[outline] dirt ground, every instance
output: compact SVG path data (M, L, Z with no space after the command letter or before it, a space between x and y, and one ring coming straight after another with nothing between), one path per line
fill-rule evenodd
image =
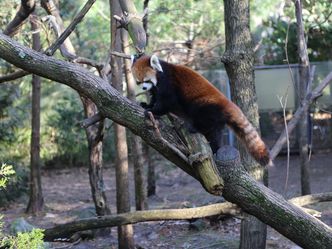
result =
M43 184L44 200L46 205L45 213L37 217L25 216L24 211L27 204L27 198L23 197L1 212L5 217L7 228L13 220L22 216L35 226L43 228L51 227L56 224L65 223L76 219L79 210L93 208L89 184L87 168L74 168L72 169L51 170L43 171ZM187 221L148 222L134 225L135 241L137 248L193 248L197 249L210 248L238 248L239 242L240 218L228 218L212 224L206 219L201 219L192 224ZM149 209L192 207L218 202L221 198L210 195L203 190L199 183L180 170L170 165L165 165L165 161L161 161L157 168L158 175L157 184L157 195L149 198ZM286 193L283 194L286 176L286 157L280 157L275 162L275 166L269 169L269 180L270 188L282 194L288 198L300 195L300 173L298 156L291 156L288 187ZM332 153L312 154L311 165L311 183L313 193L327 192L332 191ZM76 248L81 249L96 248L117 248L117 229L113 228L110 236L86 240L82 240L78 243L49 243L50 248ZM270 228L268 232L267 248L293 249L300 248ZM106 168L104 175L108 199L112 209L112 213L115 213L115 183L114 172L113 168ZM322 220L329 225L332 226L332 203L320 203L312 207L322 212ZM132 209L134 211L134 201L132 197ZM130 187L133 194L133 186Z

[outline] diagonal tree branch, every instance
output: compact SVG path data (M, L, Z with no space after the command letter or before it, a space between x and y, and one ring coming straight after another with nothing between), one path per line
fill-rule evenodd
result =
M22 26L23 26L24 22L34 10L35 8L35 1L33 0L21 0L21 5L13 20L8 24L6 28L3 32L3 34L7 35L12 37L13 36L18 33L18 32Z
M53 55L57 49L61 46L66 39L74 30L78 23L80 23L86 14L95 2L97 0L88 0L87 2L80 11L75 17L68 27L65 30L57 39L53 45L49 48L47 49L45 53L48 55Z
M259 184L250 177L241 164L239 154L233 147L225 146L218 150L216 158L216 162L225 182L225 187L223 196L226 200L236 204L244 211L255 216L263 222L267 224L297 244L304 248L310 249L315 248L324 248L328 249L332 248L332 228L325 224L319 220L304 212L304 210L287 201L282 197L261 184Z
M3 83L14 80L18 79L30 74L30 73L23 70L18 70L14 72L6 75L0 76L0 84Z
M22 69L49 79L68 85L86 97L90 98L98 107L102 115L128 128L135 134L143 138L146 142L157 150L167 158L193 177L200 181L204 187L204 184L198 172L199 165L192 166L189 162L189 159L180 157L175 151L164 142L165 138L173 144L178 142L177 137L169 126L163 125L161 129L164 139L160 139L155 130L148 125L144 116L144 110L139 106L120 95L116 90L105 81L83 68L68 62L62 61L58 59L41 54L24 46L4 35L0 33L0 57L10 63ZM191 154L187 151L186 155Z
M287 126L288 130L288 133L291 133L295 128L302 115L308 110L311 103L320 96L322 95L322 92L327 85L332 81L332 72L330 72L313 91L308 93L302 102L300 107L298 108L293 116L293 117L289 122ZM284 130L279 137L275 144L271 150L270 155L272 160L274 160L282 148L287 139L286 136L287 138L286 130Z

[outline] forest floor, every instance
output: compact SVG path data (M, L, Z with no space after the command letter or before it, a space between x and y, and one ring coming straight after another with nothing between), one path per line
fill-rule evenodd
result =
M70 169L44 170L42 176L45 211L42 215L35 217L25 215L24 211L27 204L27 197L21 198L1 212L5 217L5 222L8 228L12 221L22 216L30 223L41 228L45 228L64 223L77 219L79 213L83 210L94 210L89 185L88 172L87 168L72 168ZM191 224L187 221L177 221L147 222L134 225L134 237L137 248L188 248L192 249L215 248L238 248L239 242L240 218L226 218L212 223L207 219L200 219ZM157 166L158 177L157 182L157 195L149 198L149 209L190 207L199 206L211 203L220 202L220 198L207 194L199 183L180 170L162 160ZM286 176L286 157L281 157L275 160L275 166L269 169L269 187L289 198L300 195L300 173L298 156L291 156L290 161L289 179L286 194L283 194ZM312 154L311 165L311 182L312 192L316 193L332 191L332 153ZM117 228L112 228L111 236L82 240L78 243L49 243L50 248L73 248L82 249L117 248ZM268 228L267 248L275 249L300 248L272 229ZM115 213L115 172L111 167L105 169L104 176L108 200L111 205L112 213ZM322 212L322 220L332 227L332 203L318 203L310 207ZM130 188L133 198L133 181L130 181ZM132 210L134 210L134 201L132 197Z

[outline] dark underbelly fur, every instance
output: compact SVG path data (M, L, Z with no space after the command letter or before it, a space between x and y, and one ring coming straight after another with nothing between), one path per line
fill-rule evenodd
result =
M191 104L184 110L187 115L186 121L189 123L188 126L190 132L194 132L196 131L204 135L210 144L213 153L217 152L221 145L222 131L225 125L225 118L218 105L213 105Z

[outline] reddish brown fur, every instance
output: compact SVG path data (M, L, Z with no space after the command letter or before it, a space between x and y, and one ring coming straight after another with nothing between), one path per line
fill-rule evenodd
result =
M265 165L271 163L269 156L269 152L265 144L261 139L256 130L247 119L239 107L229 100L215 87L207 80L198 73L187 67L179 65L175 65L166 63L168 72L172 72L172 82L168 82L175 85L178 92L180 92L182 97L185 98L188 103L192 103L200 105L209 105L218 106L221 114L226 117L226 124L232 129L233 129L239 138L246 146L248 150L251 154L260 164ZM142 82L148 78L157 77L157 73L150 65L150 57L144 56L136 60L132 68L132 71L137 81Z

